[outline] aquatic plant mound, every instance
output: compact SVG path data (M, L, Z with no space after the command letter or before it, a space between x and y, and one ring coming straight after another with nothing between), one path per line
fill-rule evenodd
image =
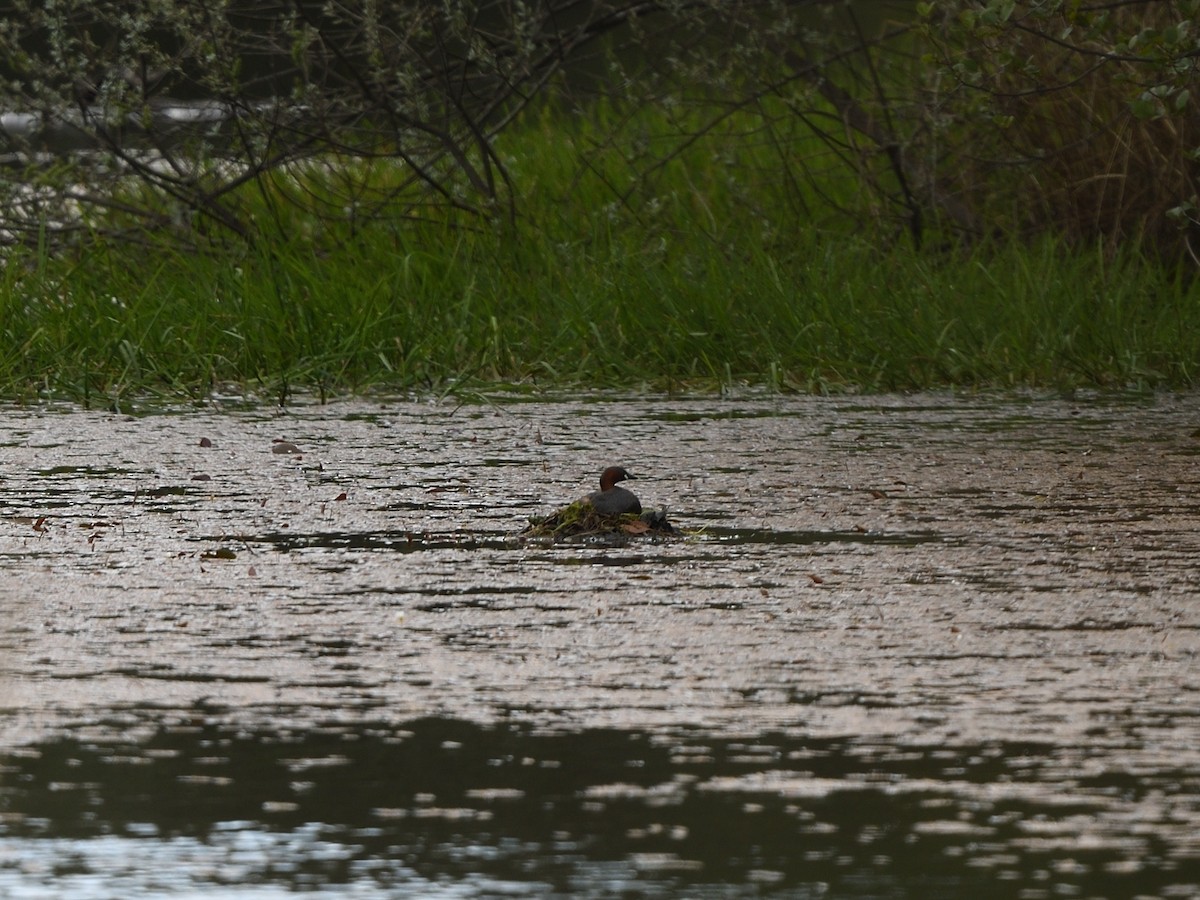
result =
M545 517L531 517L529 525L520 533L524 537L546 537L557 539L597 536L674 535L678 533L668 520L665 509L644 511L640 513L606 514L597 511L588 498L583 498Z

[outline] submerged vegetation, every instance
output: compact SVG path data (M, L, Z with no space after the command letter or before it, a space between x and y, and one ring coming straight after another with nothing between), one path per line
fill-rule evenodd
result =
M492 2L425 4L388 23L347 11L327 21L314 5L298 4L299 20L267 4L248 45L238 17L201 22L158 3L141 31L101 41L108 4L85 5L51 23L36 3L25 18L57 41L40 61L25 42L5 65L63 64L53 77L9 72L5 109L59 109L70 134L92 134L85 150L42 152L54 129L9 140L0 235L7 244L0 274L0 392L19 399L45 393L116 405L145 392L199 399L228 392L286 399L293 391L341 392L379 386L447 391L488 384L675 390L760 386L779 391L899 390L937 386L1192 386L1200 356L1200 281L1197 276L1197 2L1133 2L1094 12L1073 3L947 2L907 4L594 3L581 19L570 2L513 7ZM207 131L155 133L165 99L222 96ZM249 45L262 51L255 73L232 64ZM118 79L95 75L126 58L141 61ZM19 40L20 17L0 29L0 45ZM713 54L717 34L738 52ZM139 124L117 131L111 117Z

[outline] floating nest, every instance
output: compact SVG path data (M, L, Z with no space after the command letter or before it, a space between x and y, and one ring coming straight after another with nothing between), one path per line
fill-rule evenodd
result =
M558 539L600 537L610 537L621 538L646 535L651 536L678 535L678 531L669 523L665 510L644 511L640 514L601 514L584 498L545 517L530 517L530 523L521 533L521 537Z

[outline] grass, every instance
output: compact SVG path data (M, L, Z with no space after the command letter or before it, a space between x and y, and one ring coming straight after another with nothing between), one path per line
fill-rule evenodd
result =
M586 142L587 132L543 120L502 145L514 183L526 185L517 223L471 228L386 220L343 233L294 211L285 231L295 237L215 256L187 255L166 247L136 251L97 240L70 259L33 252L8 258L0 276L0 394L18 399L46 393L106 404L147 393L196 399L227 391L285 398L294 390L336 394L372 387L435 390L494 383L643 390L704 390L745 383L783 391L904 390L946 386L1191 387L1200 355L1200 283L1136 255L1084 252L1053 242L919 253L902 247L881 252L872 236L808 227L797 207L752 174L766 169L753 161L698 148L638 187L640 204L616 203L612 186L633 183L633 171L619 151Z

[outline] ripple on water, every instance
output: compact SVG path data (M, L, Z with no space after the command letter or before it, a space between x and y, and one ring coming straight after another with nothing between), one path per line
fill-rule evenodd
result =
M303 891L332 896L903 896L1197 896L1200 849L1198 655L1195 398L956 397L949 394L874 398L674 398L454 406L387 401L133 417L1 410L0 585L0 896L266 896ZM634 464L639 495L688 532L681 540L544 544L513 539L526 521L586 492L607 463ZM273 453L283 441L304 453Z

